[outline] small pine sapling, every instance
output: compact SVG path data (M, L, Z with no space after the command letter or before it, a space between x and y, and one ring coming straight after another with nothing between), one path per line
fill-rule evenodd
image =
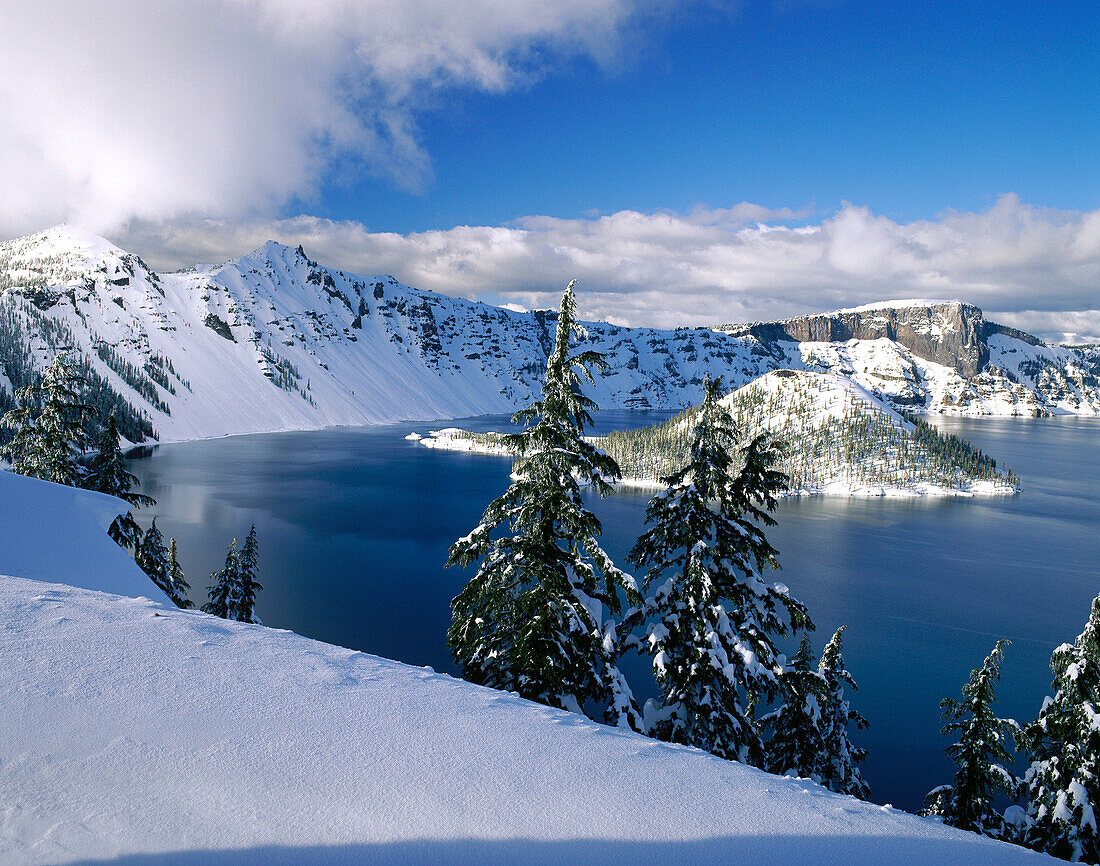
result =
M258 545L255 526L253 523L238 558L238 581L237 594L231 601L229 618L243 622L260 623L254 612L256 594L263 586L257 581L258 563Z
M780 676L781 703L779 707L760 719L760 728L769 734L766 744L766 768L769 772L820 781L820 764L825 751L822 706L825 681L813 665L815 661L808 636L803 635L798 651Z
M173 595L168 575L168 552L163 543L162 533L158 529L155 516L151 525L138 545L135 554L135 560L138 566L149 576L151 580L171 598Z
M194 609L194 604L186 597L190 587L186 580L182 567L178 559L176 540L173 536L170 540L168 551L167 570L168 583L170 588L169 596L178 607L184 609Z
M1018 790L1019 782L1005 767L1013 760L1007 748L1008 737L1018 735L1019 727L1014 720L999 719L994 711L996 685L1000 677L1000 666L1004 649L1011 642L1003 639L998 641L980 668L972 671L969 681L962 689L963 702L948 697L941 701L942 714L947 723L941 731L946 735L958 734L959 739L945 750L957 767L953 783L935 788L926 797L927 806L923 814L942 816L946 824L996 838L1004 837L1004 821L994 808L994 796L999 791L1012 795Z
M225 619L230 619L231 606L237 593L239 584L237 540L235 537L228 548L225 564L222 569L209 575L212 582L208 588L209 601L201 606L203 611Z
M845 694L845 685L855 690L857 686L852 676L845 668L843 656L843 633L846 627L841 625L826 646L817 671L824 682L823 703L823 719L824 749L820 765L820 783L830 790L864 799L869 796L869 786L862 778L857 765L866 758L866 751L850 742L847 726L852 723L863 730L869 726L865 718L851 708Z

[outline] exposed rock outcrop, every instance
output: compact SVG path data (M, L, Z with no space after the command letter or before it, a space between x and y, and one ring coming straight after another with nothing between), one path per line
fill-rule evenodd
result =
M994 322L986 321L984 334L986 341L991 335L1000 334L1018 340L1033 346L1037 346L1044 345L1042 341L1033 335L1008 326L1003 325Z
M799 342L845 342L852 339L861 340L889 339L898 343L917 355L955 369L965 378L973 378L985 368L989 360L989 350L986 338L991 324L984 321L982 312L978 307L960 302L927 303L919 302L909 306L866 307L855 310L803 316L776 322L722 326L722 330L737 336L751 335L763 343L780 341ZM1010 331L994 324L996 334Z

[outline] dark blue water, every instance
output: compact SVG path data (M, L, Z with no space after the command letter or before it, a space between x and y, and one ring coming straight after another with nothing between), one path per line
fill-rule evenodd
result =
M782 579L808 607L818 627L813 641L817 650L838 625L846 624L846 658L860 688L852 702L872 723L856 737L871 753L864 767L875 800L917 809L927 789L950 780L937 702L957 692L999 637L1010 638L1000 693L1002 715L1032 718L1048 688L1050 651L1079 634L1100 582L1100 419L937 420L1017 471L1025 488L1020 496L964 500L873 500L810 498L782 502L769 538L781 552ZM465 577L442 566L449 545L476 525L486 504L507 487L510 460L435 451L402 439L407 432L425 432L438 424L403 425L247 436L159 447L151 456L130 463L148 492L159 500L155 512L166 537L175 536L196 602L204 600L208 574L220 566L229 540L258 525L263 589L257 610L266 623L340 645L456 673L444 643L451 601ZM593 505L604 523L604 545L620 562L641 529L648 493L625 492ZM654 423L654 413L602 413L598 429ZM505 419L479 419L460 426L500 430Z

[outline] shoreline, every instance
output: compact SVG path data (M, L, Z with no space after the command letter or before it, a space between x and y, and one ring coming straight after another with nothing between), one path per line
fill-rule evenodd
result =
M511 415L511 411L458 417L412 417L390 420L279 427L157 439L136 443L124 442L124 451L128 457L131 452L146 448L154 448L161 445L172 445L244 436L342 429L373 428L406 424L426 424L477 419ZM981 414L914 411L914 415L931 423L930 419L941 418L954 420L993 421L1057 421L1065 419L1082 419L1089 423L1100 423L1100 414L1092 414L1065 412L1053 412L1049 415L1037 416L1018 414ZM635 412L681 411L691 407L647 408L608 406L608 410Z
M915 482L912 487L900 487L847 482L842 479L837 479L818 486L783 491L776 496L783 499L821 496L865 499L968 498L978 498L1020 495L1021 489L1004 483L982 479L971 482L967 488L953 488L926 481ZM470 432L455 426L429 432L426 436L412 432L404 437L407 441L432 449L500 458L510 458L515 456L501 446L492 446L476 442L465 435ZM665 485L655 479L626 476L610 483L617 488L658 491L665 489Z

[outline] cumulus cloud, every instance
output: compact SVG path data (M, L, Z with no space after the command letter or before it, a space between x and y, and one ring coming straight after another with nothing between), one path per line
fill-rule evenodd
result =
M33 3L4 2L0 25L0 232L11 236L65 220L107 232L133 218L162 219L186 214L230 219L274 213L290 199L308 199L334 165L386 175L413 189L431 175L430 159L418 142L416 115L459 87L501 92L539 74L551 58L579 52L610 63L640 19L674 0L463 0L199 0L180 3L139 0L37 0Z
M408 284L449 294L532 308L554 306L566 281L578 277L583 315L619 323L670 326L765 320L889 299L920 298L961 299L981 306L992 319L1057 340L1100 341L1100 213L1036 209L1007 194L982 213L948 211L936 219L899 223L848 203L819 222L807 223L805 212L765 209L748 203L714 211L700 208L687 214L623 212L582 219L531 216L507 226L471 226L412 234L372 233L358 223L330 221L308 216L274 221L237 223L205 222L134 224L116 240L162 268L223 261L274 239L303 247L318 261L355 273L390 273Z

